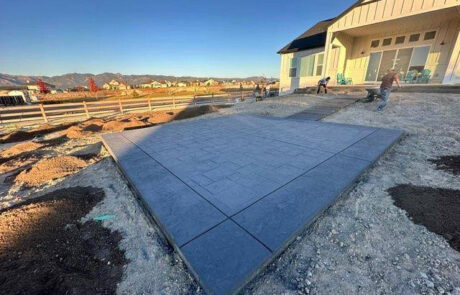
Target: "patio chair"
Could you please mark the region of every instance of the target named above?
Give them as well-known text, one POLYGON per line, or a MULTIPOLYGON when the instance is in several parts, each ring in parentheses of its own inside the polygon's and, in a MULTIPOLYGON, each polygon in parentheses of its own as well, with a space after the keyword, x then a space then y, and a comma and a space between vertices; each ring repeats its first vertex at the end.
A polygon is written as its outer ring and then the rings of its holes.
POLYGON ((417 83, 428 83, 431 77, 431 70, 427 69, 424 69, 419 77, 417 77, 417 83))
POLYGON ((340 85, 349 85, 353 84, 353 83, 351 78, 346 78, 343 73, 338 73, 337 76, 337 84, 340 85))
POLYGON ((409 71, 406 75, 403 80, 406 83, 410 83, 415 82, 417 73, 419 73, 415 70, 410 70, 412 71, 409 71))

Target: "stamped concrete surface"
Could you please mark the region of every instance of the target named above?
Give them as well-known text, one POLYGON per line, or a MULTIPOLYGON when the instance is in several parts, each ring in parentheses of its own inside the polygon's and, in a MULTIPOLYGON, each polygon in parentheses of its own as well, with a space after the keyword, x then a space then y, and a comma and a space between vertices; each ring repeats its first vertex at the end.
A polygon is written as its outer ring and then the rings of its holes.
POLYGON ((369 127, 285 119, 275 119, 253 116, 235 116, 162 125, 148 128, 103 135, 104 143, 156 222, 207 292, 213 294, 233 294, 242 287, 264 266, 283 250, 291 240, 329 206, 393 143, 402 135, 402 131, 369 127))

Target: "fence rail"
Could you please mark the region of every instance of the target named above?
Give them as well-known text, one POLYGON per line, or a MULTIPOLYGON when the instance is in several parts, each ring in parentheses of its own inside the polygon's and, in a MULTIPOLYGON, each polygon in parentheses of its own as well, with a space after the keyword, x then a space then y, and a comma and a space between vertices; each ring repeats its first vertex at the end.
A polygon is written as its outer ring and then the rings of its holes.
POLYGON ((214 95, 194 97, 186 97, 182 98, 176 97, 165 97, 106 101, 74 103, 54 104, 41 104, 0 108, 0 124, 25 123, 35 123, 40 121, 46 123, 59 120, 85 117, 88 118, 97 116, 100 117, 119 114, 147 111, 164 110, 188 107, 190 106, 207 105, 229 103, 234 102, 235 99, 248 97, 253 92, 241 92, 237 94, 214 95))

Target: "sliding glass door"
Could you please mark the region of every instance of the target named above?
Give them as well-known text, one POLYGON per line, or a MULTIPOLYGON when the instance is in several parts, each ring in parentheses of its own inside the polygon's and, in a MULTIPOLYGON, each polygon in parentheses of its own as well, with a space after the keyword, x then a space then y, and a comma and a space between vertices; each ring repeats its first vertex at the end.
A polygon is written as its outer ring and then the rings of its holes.
POLYGON ((412 58, 410 62, 410 66, 409 69, 410 71, 415 70, 419 72, 421 72, 424 70, 430 49, 430 48, 431 47, 428 46, 424 47, 420 47, 414 48, 412 58))
POLYGON ((365 79, 366 82, 372 82, 381 81, 381 80, 389 70, 393 69, 404 78, 408 71, 416 70, 418 72, 423 72, 430 50, 431 46, 425 46, 423 47, 407 48, 371 53, 365 79))
POLYGON ((397 50, 392 50, 390 51, 384 51, 382 57, 378 74, 378 81, 381 81, 384 76, 389 72, 389 70, 393 69, 395 59, 397 52, 397 50))
POLYGON ((397 58, 396 58, 394 67, 395 71, 401 75, 405 75, 407 74, 413 51, 413 48, 404 48, 406 49, 402 49, 398 50, 397 58))
POLYGON ((375 82, 377 78, 377 74, 379 70, 380 61, 382 56, 382 52, 374 52, 376 53, 371 53, 368 67, 365 80, 367 82, 375 82))

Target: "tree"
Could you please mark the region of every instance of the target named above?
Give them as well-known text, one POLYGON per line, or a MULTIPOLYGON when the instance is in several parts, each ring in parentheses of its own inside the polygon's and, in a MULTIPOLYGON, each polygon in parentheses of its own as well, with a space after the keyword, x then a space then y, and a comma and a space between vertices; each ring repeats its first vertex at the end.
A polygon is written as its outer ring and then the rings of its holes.
POLYGON ((38 79, 37 84, 40 93, 45 93, 45 94, 50 92, 48 88, 44 82, 40 79, 38 79))
POLYGON ((99 89, 95 82, 93 78, 89 78, 89 90, 92 92, 97 92, 99 89))

